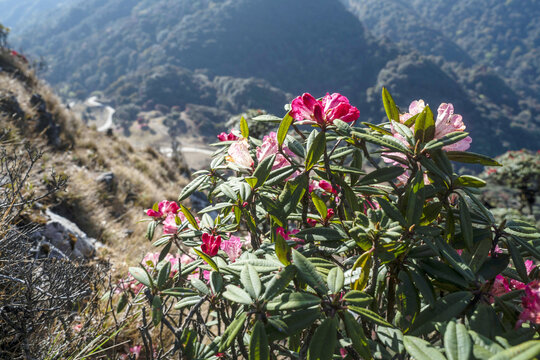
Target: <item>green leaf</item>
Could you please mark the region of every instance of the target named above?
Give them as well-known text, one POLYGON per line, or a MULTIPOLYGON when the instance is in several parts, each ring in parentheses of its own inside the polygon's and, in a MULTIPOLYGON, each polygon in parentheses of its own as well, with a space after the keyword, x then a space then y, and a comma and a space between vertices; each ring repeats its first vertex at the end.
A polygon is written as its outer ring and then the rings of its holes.
POLYGON ((315 192, 312 192, 311 195, 312 200, 315 207, 319 213, 321 217, 321 218, 325 219, 327 215, 327 208, 325 202, 317 196, 315 192))
POLYGON ((429 106, 426 106, 422 112, 418 116, 415 122, 415 129, 414 133, 415 137, 415 141, 419 141, 422 143, 427 143, 433 139, 435 132, 435 123, 434 119, 433 114, 429 106))
POLYGON ((352 341, 353 347, 359 354, 363 359, 372 359, 371 353, 368 341, 365 335, 361 325, 359 324, 351 313, 347 311, 340 312, 343 316, 346 331, 348 336, 352 341))
POLYGON ((361 267, 361 272, 359 278, 350 286, 354 290, 363 290, 367 284, 369 277, 370 270, 372 262, 372 252, 367 252, 367 251, 360 255, 353 265, 351 271, 357 270, 356 269, 361 267))
POLYGON ((387 117, 389 120, 393 120, 397 122, 399 122, 399 111, 392 97, 388 91, 385 87, 383 87, 382 92, 382 98, 384 107, 387 117))
POLYGON ((439 350, 426 341, 416 337, 405 335, 403 341, 406 351, 416 360, 446 360, 439 350))
POLYGON ((431 259, 425 259, 421 261, 421 269, 438 281, 450 283, 458 286, 464 288, 468 288, 469 284, 465 279, 452 268, 448 265, 442 262, 431 259))
POLYGON ((253 328, 250 341, 249 349, 249 360, 269 360, 270 358, 268 341, 264 326, 261 320, 258 320, 253 328))
POLYGON ((266 330, 269 340, 272 341, 280 340, 288 336, 292 336, 310 327, 311 324, 321 316, 320 309, 314 308, 311 309, 301 310, 286 314, 285 315, 281 314, 277 316, 272 316, 268 318, 269 321, 269 325, 266 330))
POLYGON ((309 345, 307 355, 307 360, 332 360, 337 343, 337 318, 326 318, 315 331, 309 345))
POLYGON ((502 351, 490 358, 490 360, 528 360, 537 359, 540 354, 540 340, 531 340, 516 346, 507 349, 502 351))
POLYGON ((378 199, 377 197, 377 202, 388 216, 393 220, 399 222, 402 227, 407 227, 407 223, 405 219, 399 210, 395 205, 384 198, 383 197, 379 197, 378 199))
POLYGON ((346 237, 342 233, 337 230, 333 228, 325 227, 316 227, 312 228, 307 228, 295 234, 295 237, 302 239, 308 242, 321 241, 338 241, 343 239, 346 237))
POLYGON ((518 236, 512 235, 512 239, 516 241, 519 245, 529 252, 530 255, 536 258, 536 260, 540 260, 540 251, 534 246, 524 239, 518 236))
POLYGON ((342 300, 359 307, 365 307, 369 306, 372 302, 373 301, 373 297, 361 291, 357 290, 351 290, 345 294, 342 300))
POLYGON ((260 115, 253 118, 252 119, 252 120, 264 122, 279 123, 283 120, 282 119, 276 116, 268 114, 263 114, 265 115, 260 115))
POLYGON ((472 352, 472 342, 465 326, 452 320, 453 321, 448 322, 444 334, 444 341, 445 351, 446 355, 449 360, 467 360, 471 358, 472 352))
POLYGON ((210 291, 206 284, 198 278, 191 278, 191 280, 190 281, 192 286, 200 292, 205 295, 210 295, 210 291))
POLYGON ((459 200, 459 208, 460 226, 462 235, 468 250, 471 251, 473 247, 473 230, 471 217, 469 211, 467 204, 464 199, 460 195, 459 200))
POLYGON ((211 257, 195 248, 193 248, 194 252, 200 256, 207 264, 211 266, 214 270, 219 272, 219 269, 217 265, 212 259, 211 257))
POLYGON ((377 329, 377 335, 382 344, 388 347, 393 351, 397 353, 401 353, 404 351, 403 338, 403 333, 399 329, 380 326, 377 329))
POLYGON ((425 198, 424 183, 423 173, 418 171, 409 189, 408 196, 406 217, 408 226, 414 225, 418 225, 422 214, 424 203, 425 198))
POLYGON ((506 244, 513 261, 514 266, 522 281, 525 284, 529 282, 529 278, 525 264, 525 262, 519 250, 513 242, 507 239, 506 244))
POLYGON ((446 322, 453 318, 458 317, 467 307, 473 297, 472 293, 468 291, 460 291, 451 293, 444 297, 437 300, 433 308, 424 309, 418 316, 409 333, 412 335, 420 335, 425 334, 433 330, 435 322, 446 322))
POLYGON ((450 160, 464 163, 479 164, 487 166, 503 166, 495 160, 483 155, 469 152, 455 151, 447 151, 446 154, 450 160))
POLYGON ((296 267, 292 266, 288 266, 274 276, 266 286, 265 292, 263 295, 263 299, 268 300, 272 299, 286 289, 286 288, 293 279, 296 273, 296 267))
POLYGON ((234 285, 229 284, 226 287, 227 290, 223 293, 223 297, 231 301, 242 304, 249 305, 253 303, 253 301, 249 294, 245 291, 239 287, 234 285))
POLYGON ((221 341, 218 352, 222 352, 229 348, 232 345, 235 338, 243 327, 245 321, 248 314, 244 312, 237 315, 235 319, 227 326, 221 338, 221 341))
POLYGON ((401 270, 398 274, 399 284, 396 293, 397 306, 402 315, 401 321, 399 323, 402 330, 407 331, 412 323, 413 323, 420 310, 420 300, 417 292, 407 272, 401 270))
POLYGON ((355 306, 349 304, 348 308, 353 311, 357 313, 363 318, 368 319, 372 322, 383 326, 389 327, 393 327, 393 325, 392 325, 386 321, 386 320, 376 313, 368 309, 355 306))
POLYGON ((321 299, 314 295, 307 293, 296 292, 294 293, 285 293, 276 298, 275 298, 268 302, 266 307, 268 311, 284 310, 288 310, 303 309, 312 307, 321 304, 321 299))
POLYGON ((325 295, 328 293, 328 289, 324 280, 320 274, 317 271, 315 267, 309 260, 296 250, 292 250, 293 263, 298 270, 300 277, 309 285, 320 295, 325 295))
POLYGON ((240 279, 242 284, 249 294, 253 299, 258 299, 260 295, 262 290, 262 286, 259 275, 255 268, 251 264, 246 264, 242 270, 240 275, 240 279))
POLYGON ((333 294, 337 294, 343 288, 344 284, 344 278, 345 280, 344 274, 341 268, 337 267, 333 267, 329 272, 327 277, 327 281, 329 289, 333 294))
POLYGON ((275 238, 275 249, 276 255, 280 261, 283 265, 287 266, 291 264, 291 249, 284 238, 278 233, 276 231, 275 238))
POLYGON ((243 138, 247 139, 249 136, 249 130, 248 125, 246 120, 242 115, 240 122, 240 127, 241 133, 243 138))
POLYGON ((147 228, 146 237, 150 242, 153 239, 155 231, 156 228, 158 223, 156 221, 153 221, 149 222, 147 228))
POLYGON ((443 258, 459 273, 466 279, 471 282, 475 280, 476 278, 474 274, 467 264, 463 260, 461 256, 447 243, 440 237, 434 239, 438 248, 443 258))
POLYGON ((179 196, 178 201, 179 202, 180 202, 186 199, 194 192, 199 188, 199 186, 209 178, 207 175, 202 175, 196 178, 183 188, 179 196))
POLYGON ((489 359, 494 355, 504 350, 499 344, 492 340, 482 335, 475 332, 476 331, 468 330, 474 344, 473 347, 473 354, 475 358, 482 359, 489 359))
POLYGON ((185 307, 194 305, 198 303, 202 298, 199 296, 190 296, 192 297, 187 297, 182 299, 179 301, 174 305, 174 309, 182 309, 185 307))
POLYGON ((425 303, 429 304, 431 307, 435 303, 435 299, 434 292, 433 288, 430 282, 425 278, 423 273, 419 270, 413 270, 408 272, 415 286, 419 291, 421 293, 425 303))
POLYGON ((159 271, 158 275, 157 284, 158 289, 162 289, 166 282, 169 278, 171 267, 171 263, 168 261, 166 261, 159 271))
POLYGON ((156 295, 156 296, 153 297, 152 304, 152 317, 153 325, 156 326, 161 322, 163 316, 162 309, 162 302, 160 297, 156 295))
POLYGON ((140 267, 130 267, 128 270, 131 275, 140 283, 150 288, 153 288, 154 286, 152 279, 146 270, 140 267))
POLYGON ((294 119, 293 118, 290 114, 291 113, 287 113, 281 122, 279 127, 278 129, 277 136, 278 146, 282 146, 287 135, 289 129, 294 119))
POLYGON ((387 148, 393 151, 404 153, 410 153, 410 151, 398 140, 388 135, 378 136, 372 135, 362 132, 356 131, 352 131, 352 135, 356 137, 364 140, 387 148))
POLYGON ((424 149, 432 151, 433 150, 440 149, 445 146, 453 144, 467 137, 469 133, 461 131, 456 131, 445 135, 438 139, 434 139, 430 141, 425 145, 424 149))
POLYGON ((217 271, 212 271, 210 274, 210 280, 209 282, 212 290, 214 294, 218 294, 222 289, 223 287, 223 279, 220 273, 216 272, 217 271))
POLYGON ((468 175, 463 175, 459 177, 454 181, 454 185, 456 185, 460 187, 473 187, 478 188, 483 187, 487 184, 486 183, 485 181, 477 177, 468 175))
POLYGON ((326 138, 324 132, 320 132, 315 138, 308 151, 305 162, 306 171, 308 171, 318 162, 320 158, 323 154, 326 148, 326 138))
POLYGON ((480 276, 485 280, 489 280, 493 279, 504 270, 508 267, 509 261, 509 255, 503 254, 495 254, 495 256, 492 256, 485 261, 477 272, 478 276, 480 276))
POLYGON ((259 180, 255 177, 246 177, 245 180, 252 189, 254 189, 258 181, 259 180))
POLYGON ((390 166, 388 167, 384 167, 376 170, 364 176, 358 183, 358 185, 367 185, 380 183, 394 180, 397 177, 404 173, 405 169, 399 166, 390 166))
POLYGON ((185 216, 186 218, 193 227, 198 230, 200 229, 198 224, 195 218, 190 211, 186 207, 181 204, 180 203, 180 207, 182 212, 185 216))
POLYGON ((258 165, 253 174, 253 175, 257 180, 255 187, 259 187, 262 186, 267 179, 272 169, 275 159, 276 155, 272 155, 263 159, 258 165))

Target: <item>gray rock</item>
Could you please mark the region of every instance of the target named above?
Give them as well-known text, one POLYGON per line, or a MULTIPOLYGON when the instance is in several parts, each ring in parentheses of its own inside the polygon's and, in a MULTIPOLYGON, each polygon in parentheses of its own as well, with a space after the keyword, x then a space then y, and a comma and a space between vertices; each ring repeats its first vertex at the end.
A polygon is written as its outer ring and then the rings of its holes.
POLYGON ((63 255, 71 259, 85 260, 90 259, 96 254, 96 247, 100 245, 96 240, 86 235, 76 224, 65 218, 48 210, 45 212, 49 219, 45 227, 37 231, 36 236, 41 238, 40 243, 41 248, 50 250, 49 256, 60 257, 63 255))
POLYGON ((115 188, 115 176, 113 172, 107 172, 100 174, 95 180, 99 183, 103 183, 108 191, 110 192, 114 190, 115 188))

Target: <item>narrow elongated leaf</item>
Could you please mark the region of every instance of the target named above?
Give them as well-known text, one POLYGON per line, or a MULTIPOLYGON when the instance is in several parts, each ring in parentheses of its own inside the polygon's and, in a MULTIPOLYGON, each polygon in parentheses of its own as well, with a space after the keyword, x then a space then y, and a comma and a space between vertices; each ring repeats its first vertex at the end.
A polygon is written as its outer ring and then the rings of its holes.
POLYGON ((351 290, 344 295, 343 300, 350 304, 354 305, 358 307, 366 307, 370 305, 373 300, 373 297, 361 291, 355 290, 351 290))
POLYGON ((189 210, 181 204, 180 203, 180 207, 182 212, 185 216, 186 218, 193 227, 198 230, 200 229, 198 224, 195 218, 189 210))
POLYGON ((467 137, 470 133, 460 131, 456 131, 445 135, 438 139, 434 139, 430 141, 425 145, 424 149, 432 151, 433 150, 440 149, 445 146, 453 144, 467 137))
POLYGON ((393 350, 394 352, 399 353, 403 352, 404 348, 403 343, 403 333, 399 329, 380 326, 377 329, 377 335, 381 343, 393 350))
POLYGON ((259 275, 255 268, 251 264, 246 264, 244 268, 243 268, 241 272, 240 277, 242 284, 249 294, 253 299, 258 299, 260 295, 262 290, 262 286, 259 275))
POLYGON ((464 261, 455 249, 454 249, 440 237, 436 238, 436 243, 437 247, 444 259, 448 261, 452 267, 466 279, 469 281, 475 281, 475 275, 469 267, 464 261))
POLYGON ((240 123, 240 127, 241 133, 243 138, 247 139, 249 136, 249 130, 248 125, 246 120, 242 115, 240 123))
POLYGON ((431 306, 435 303, 434 291, 432 286, 430 282, 426 279, 421 271, 417 269, 416 271, 408 271, 415 286, 419 291, 424 299, 424 302, 431 306))
POLYGON ((227 349, 231 346, 235 338, 243 327, 248 313, 242 313, 237 315, 236 317, 226 329, 221 338, 221 342, 219 348, 219 352, 222 352, 227 349))
POLYGON ((211 257, 195 248, 193 248, 193 251, 199 255, 207 264, 211 266, 214 270, 219 272, 219 269, 216 263, 213 261, 211 257))
POLYGON ((473 187, 478 188, 483 187, 487 184, 486 183, 485 181, 479 178, 473 176, 467 175, 462 175, 457 178, 454 182, 455 185, 462 187, 473 187))
POLYGON ((332 228, 326 227, 316 227, 304 229, 297 233, 295 237, 305 240, 308 242, 321 241, 338 241, 344 239, 346 235, 343 234, 337 230, 332 228))
POLYGON ((330 291, 334 294, 338 293, 343 288, 344 284, 344 274, 342 269, 338 267, 333 267, 328 274, 327 279, 328 287, 330 291))
POLYGON ((325 202, 317 196, 315 192, 312 192, 311 195, 312 200, 314 205, 318 212, 321 217, 321 218, 325 219, 327 215, 327 208, 325 202))
POLYGON ((202 175, 196 178, 183 188, 179 196, 178 201, 179 202, 180 202, 186 199, 194 192, 200 187, 200 185, 208 179, 208 175, 202 175))
POLYGON ((352 135, 358 138, 366 141, 372 143, 382 146, 394 151, 405 153, 410 153, 410 151, 398 140, 388 135, 379 136, 367 134, 367 133, 356 131, 352 131, 352 135))
POLYGON ((355 262, 350 270, 353 271, 357 269, 357 268, 361 268, 361 272, 359 278, 355 281, 351 287, 354 290, 363 290, 367 284, 369 277, 370 270, 372 262, 372 252, 364 252, 355 262))
POLYGON ((447 323, 446 329, 444 335, 444 340, 445 352, 448 360, 467 360, 471 358, 472 352, 472 342, 466 328, 463 324, 452 321, 447 323))
POLYGON ((409 189, 407 205, 407 209, 406 216, 408 226, 414 225, 418 225, 421 216, 423 211, 423 207, 425 198, 424 183, 423 174, 418 171, 409 189))
POLYGON ((392 325, 386 321, 386 320, 376 313, 368 309, 350 305, 348 308, 354 312, 360 315, 362 318, 367 319, 374 323, 384 326, 389 327, 393 327, 393 325, 392 325))
POLYGON ((276 232, 275 237, 275 249, 276 255, 280 261, 283 265, 287 266, 291 264, 291 249, 290 247, 282 236, 282 235, 276 232))
POLYGON ((376 170, 364 176, 358 183, 358 185, 367 185, 391 181, 395 179, 402 174, 406 170, 402 167, 398 166, 391 166, 389 167, 384 167, 376 170))
POLYGON ((423 259, 420 266, 422 270, 435 279, 442 282, 446 282, 454 284, 463 288, 467 288, 469 284, 465 279, 452 268, 448 265, 444 263, 430 259, 423 259))
POLYGON ((353 347, 359 354, 363 359, 372 359, 371 353, 368 341, 360 324, 356 320, 352 314, 346 311, 342 312, 346 331, 348 336, 352 341, 353 347))
POLYGON ((308 328, 316 320, 321 316, 320 309, 313 308, 315 309, 308 309, 295 311, 284 315, 273 316, 268 319, 277 320, 276 322, 269 321, 271 326, 267 326, 266 332, 270 341, 280 340, 286 337, 295 335, 297 333, 308 328))
POLYGON ((307 360, 332 360, 337 343, 337 318, 326 318, 315 331, 309 345, 307 355, 307 360))
POLYGON ((268 302, 266 307, 268 311, 285 310, 306 309, 320 304, 321 300, 320 298, 314 295, 307 293, 303 293, 298 292, 294 293, 285 293, 278 297, 273 299, 269 302, 268 302))
POLYGON ((472 251, 473 245, 473 230, 471 217, 469 211, 467 204, 464 199, 460 195, 459 200, 459 211, 461 232, 464 238, 465 244, 470 251, 472 251))
POLYGON ((312 143, 308 150, 305 162, 306 170, 310 169, 317 163, 324 152, 326 147, 326 138, 324 132, 320 132, 315 138, 312 143))
POLYGON ((287 267, 275 275, 266 286, 265 292, 263 295, 263 299, 268 300, 272 299, 283 291, 287 287, 294 277, 296 273, 296 267, 292 266, 287 266, 287 267))
POLYGON ((414 321, 420 310, 420 302, 418 294, 408 274, 404 271, 400 271, 398 275, 399 283, 396 293, 397 297, 397 306, 402 315, 401 327, 404 331, 408 330, 410 326, 414 321))
POLYGON ((286 139, 288 131, 294 119, 293 118, 289 113, 288 112, 282 120, 278 129, 277 136, 278 145, 280 146, 283 145, 285 139, 286 139))
POLYGON ((269 346, 267 337, 263 323, 259 319, 253 328, 250 341, 249 360, 270 360, 269 346))
POLYGON ((424 340, 413 336, 409 336, 405 335, 403 340, 406 351, 416 360, 446 360, 446 359, 439 350, 432 346, 431 344, 424 340))
POLYGON ((415 131, 414 133, 415 137, 415 141, 419 141, 422 143, 426 143, 432 140, 434 136, 435 132, 435 123, 432 112, 427 105, 422 112, 418 116, 415 122, 415 131))
POLYGON ((479 164, 487 166, 503 166, 499 162, 484 155, 469 152, 455 151, 447 151, 446 154, 450 160, 464 163, 479 164))
POLYGON ((150 241, 152 241, 154 236, 155 230, 157 226, 158 222, 154 221, 150 221, 152 222, 149 222, 147 227, 146 238, 150 241))
POLYGON ((537 359, 540 354, 540 340, 531 340, 516 346, 507 349, 497 354, 490 358, 490 360, 530 360, 537 359))
POLYGON ((514 266, 522 281, 525 284, 529 282, 529 278, 525 264, 524 260, 519 250, 513 242, 514 241, 506 241, 507 246, 513 261, 514 266))
POLYGON ((163 317, 162 308, 162 302, 160 296, 155 296, 153 297, 152 302, 152 321, 154 326, 157 326, 161 321, 163 317))
POLYGON ((377 198, 377 202, 381 207, 384 211, 391 219, 399 222, 401 226, 406 227, 407 227, 407 223, 405 219, 399 210, 395 205, 384 198, 380 197, 381 198, 377 198))
POLYGON ((249 305, 253 303, 252 299, 248 293, 242 289, 234 285, 227 285, 226 288, 227 289, 223 294, 224 297, 229 300, 237 303, 249 305))
POLYGON ((255 187, 259 187, 263 185, 267 179, 272 169, 274 163, 275 157, 275 155, 271 155, 263 159, 258 165, 253 174, 253 175, 257 180, 255 187))
POLYGON ((385 111, 388 119, 394 121, 399 122, 399 111, 392 97, 388 91, 385 87, 383 87, 382 92, 382 98, 385 111))
POLYGON ((481 359, 488 359, 504 350, 504 348, 494 341, 474 331, 470 330, 469 329, 469 333, 473 342, 473 354, 476 358, 481 359))
POLYGON ((170 272, 171 268, 171 263, 168 261, 166 261, 159 271, 158 275, 157 284, 158 289, 162 289, 166 282, 169 277, 170 272))
POLYGON ((328 293, 328 289, 324 280, 320 274, 317 271, 315 267, 309 260, 296 250, 292 250, 293 263, 296 267, 301 278, 316 291, 319 295, 325 295, 328 293))

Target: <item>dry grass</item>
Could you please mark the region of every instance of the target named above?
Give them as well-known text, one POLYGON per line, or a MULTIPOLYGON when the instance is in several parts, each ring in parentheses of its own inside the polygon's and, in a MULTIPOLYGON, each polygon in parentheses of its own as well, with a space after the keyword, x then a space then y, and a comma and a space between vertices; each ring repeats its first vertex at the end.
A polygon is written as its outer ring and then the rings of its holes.
MULTIPOLYGON (((49 87, 38 81, 33 73, 19 64, 19 72, 0 72, 0 96, 11 95, 15 97, 25 114, 25 118, 15 123, 14 119, 0 113, 0 127, 17 127, 17 136, 40 146, 46 153, 42 166, 31 181, 36 187, 45 186, 43 175, 52 168, 58 173, 65 173, 69 179, 68 188, 45 205, 74 221, 81 229, 105 244, 101 251, 101 255, 111 261, 119 277, 124 275, 127 266, 138 263, 151 246, 145 238, 145 224, 137 222, 145 217, 143 210, 152 206, 154 202, 166 199, 175 199, 188 180, 185 176, 186 169, 152 149, 135 149, 125 140, 114 135, 110 136, 88 127, 72 112, 67 109, 49 87), (37 114, 30 104, 30 98, 35 93, 40 94, 47 104, 47 109, 61 129, 61 146, 56 149, 47 145, 44 134, 38 134, 34 131, 37 114), (113 172, 115 177, 114 187, 109 189, 95 180, 103 172, 113 172)), ((0 65, 12 61, 9 55, 0 53, 0 65)))

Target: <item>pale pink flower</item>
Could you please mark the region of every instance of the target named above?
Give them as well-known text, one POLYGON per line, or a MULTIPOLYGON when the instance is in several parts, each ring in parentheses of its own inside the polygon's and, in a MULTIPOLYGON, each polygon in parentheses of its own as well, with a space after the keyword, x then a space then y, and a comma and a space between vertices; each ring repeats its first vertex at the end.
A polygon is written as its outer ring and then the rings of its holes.
POLYGON ((290 114, 298 122, 306 124, 316 124, 322 128, 333 124, 334 120, 339 119, 346 122, 352 122, 358 119, 360 113, 358 109, 350 104, 348 99, 344 96, 338 93, 331 94, 327 93, 321 100, 316 100, 310 93, 304 93, 303 95, 296 98, 292 101, 290 114))
MULTIPOLYGON (((272 169, 274 170, 290 165, 290 163, 283 155, 279 153, 279 150, 277 138, 277 134, 274 132, 270 132, 269 134, 264 136, 262 145, 256 149, 256 154, 258 162, 260 162, 264 159, 272 155, 276 155, 272 169)), ((281 147, 285 153, 290 157, 294 157, 294 153, 286 146, 281 147)))
POLYGON ((516 327, 520 326, 525 322, 529 321, 533 324, 538 325, 540 324, 540 282, 537 280, 535 280, 526 285, 525 290, 525 294, 522 298, 522 302, 523 310, 519 317, 516 327))
MULTIPOLYGON (((462 116, 458 114, 454 114, 454 108, 452 104, 442 103, 438 109, 438 113, 435 125, 435 139, 439 139, 452 132, 459 131, 464 131, 466 128, 462 120, 462 116)), ((467 137, 453 144, 445 146, 442 149, 446 151, 465 151, 469 148, 472 141, 471 137, 467 135, 467 137)))
POLYGON ((176 215, 170 214, 169 214, 163 223, 163 234, 168 235, 172 234, 176 234, 178 227, 178 226, 176 222, 176 215))
POLYGON ((228 150, 228 155, 226 159, 228 161, 234 163, 239 166, 247 168, 251 168, 253 166, 254 162, 250 154, 249 149, 249 145, 246 139, 241 139, 231 144, 228 150))
POLYGON ((242 248, 243 242, 239 237, 235 236, 230 236, 230 240, 222 240, 220 247, 228 256, 231 261, 234 262, 240 256, 242 248))
POLYGON ((142 345, 138 345, 131 347, 129 350, 131 354, 135 355, 135 359, 139 359, 141 350, 142 350, 142 345))

